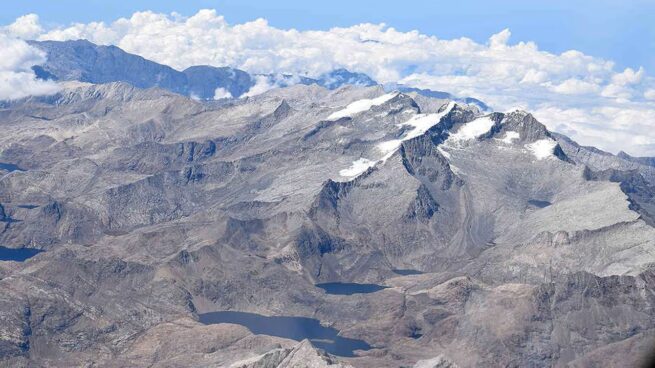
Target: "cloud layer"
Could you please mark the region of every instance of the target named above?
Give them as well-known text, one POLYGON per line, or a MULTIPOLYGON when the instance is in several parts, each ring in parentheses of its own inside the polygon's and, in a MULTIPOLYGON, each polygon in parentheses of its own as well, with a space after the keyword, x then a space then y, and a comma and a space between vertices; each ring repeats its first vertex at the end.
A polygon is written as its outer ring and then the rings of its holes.
POLYGON ((531 111, 552 130, 563 132, 582 143, 615 152, 623 150, 635 155, 655 155, 655 81, 642 69, 616 70, 613 62, 593 57, 573 50, 558 54, 542 51, 532 42, 510 43, 511 32, 506 29, 490 37, 485 45, 466 38, 444 40, 415 31, 401 32, 382 24, 363 24, 321 31, 282 30, 271 26, 263 19, 232 26, 213 10, 202 10, 190 17, 143 12, 110 23, 94 22, 44 30, 34 14, 21 17, 15 23, 4 28, 5 32, 17 37, 59 40, 85 38, 100 44, 114 44, 128 51, 179 69, 200 64, 237 67, 253 73, 293 73, 315 77, 322 73, 341 67, 368 74, 380 82, 399 82, 418 87, 447 91, 457 95, 480 98, 497 110, 521 108, 531 111))
POLYGON ((32 95, 38 95, 54 93, 58 90, 58 86, 54 83, 37 80, 31 68, 34 65, 41 64, 46 60, 44 53, 30 46, 22 40, 10 37, 0 33, 0 50, 2 50, 2 57, 0 57, 0 100, 11 99, 17 99, 32 95))

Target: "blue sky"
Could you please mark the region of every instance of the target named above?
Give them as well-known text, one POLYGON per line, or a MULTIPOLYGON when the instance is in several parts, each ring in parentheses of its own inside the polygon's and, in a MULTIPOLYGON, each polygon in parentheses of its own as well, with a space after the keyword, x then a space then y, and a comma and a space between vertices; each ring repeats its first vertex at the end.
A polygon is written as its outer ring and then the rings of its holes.
POLYGON ((16 1, 3 1, 0 24, 11 23, 16 17, 29 13, 37 13, 45 26, 66 25, 72 22, 111 21, 119 17, 128 17, 136 11, 150 10, 163 13, 177 12, 188 17, 203 8, 214 8, 231 23, 241 23, 260 17, 266 18, 271 25, 279 28, 326 29, 336 26, 348 26, 364 22, 378 23, 383 22, 402 31, 417 29, 422 33, 448 39, 465 36, 483 44, 490 35, 509 27, 514 41, 535 41, 541 49, 557 53, 571 49, 580 50, 586 54, 615 61, 620 68, 644 66, 652 75, 655 66, 655 1, 636 0, 628 1, 597 0, 593 1, 558 0, 544 1, 509 0, 495 1, 473 0, 441 1, 388 1, 356 0, 307 1, 289 0, 263 1, 231 0, 196 0, 174 1, 167 0, 127 1, 20 0, 16 1))

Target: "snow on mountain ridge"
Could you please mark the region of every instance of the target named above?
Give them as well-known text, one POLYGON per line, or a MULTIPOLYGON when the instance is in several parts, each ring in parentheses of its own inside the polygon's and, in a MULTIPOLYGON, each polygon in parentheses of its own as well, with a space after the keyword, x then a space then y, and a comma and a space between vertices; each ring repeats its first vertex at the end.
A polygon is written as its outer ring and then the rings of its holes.
POLYGON ((344 108, 333 113, 327 117, 327 120, 337 120, 346 117, 350 117, 354 115, 368 110, 375 106, 381 105, 398 95, 398 92, 391 92, 375 98, 358 100, 350 103, 344 108))
POLYGON ((535 157, 539 160, 545 159, 553 156, 554 150, 557 145, 556 141, 552 139, 543 139, 527 144, 526 143, 525 147, 534 154, 535 157))
POLYGON ((447 143, 452 143, 469 140, 476 138, 488 132, 495 123, 489 116, 485 116, 476 119, 472 121, 465 124, 461 127, 454 133, 449 136, 447 143))

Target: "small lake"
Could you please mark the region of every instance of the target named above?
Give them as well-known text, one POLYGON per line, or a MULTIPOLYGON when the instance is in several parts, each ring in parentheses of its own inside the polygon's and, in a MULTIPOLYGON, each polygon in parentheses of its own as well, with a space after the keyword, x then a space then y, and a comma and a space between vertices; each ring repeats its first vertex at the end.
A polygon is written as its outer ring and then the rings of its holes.
POLYGON ((37 205, 17 205, 16 207, 27 209, 34 209, 40 207, 37 205))
POLYGON ((0 261, 13 261, 22 262, 34 256, 42 251, 42 250, 30 248, 20 248, 18 249, 8 248, 0 246, 0 261))
POLYGON ((22 222, 22 220, 20 220, 5 216, 5 218, 1 220, 0 221, 1 222, 11 223, 22 222))
POLYGON ((544 208, 550 206, 551 204, 550 202, 541 200, 536 200, 530 199, 532 200, 528 200, 528 204, 539 208, 544 208))
POLYGON ((405 276, 410 275, 419 275, 424 273, 422 272, 417 270, 409 269, 394 269, 393 272, 399 275, 405 276))
POLYGON ((321 325, 319 320, 305 317, 271 316, 266 316, 253 313, 230 311, 218 311, 198 315, 200 322, 206 324, 233 323, 246 327, 254 334, 260 334, 291 339, 298 341, 309 339, 314 346, 322 349, 334 355, 345 357, 355 357, 354 350, 368 350, 372 347, 363 340, 346 338, 339 335, 339 330, 321 325))
POLYGON ((17 171, 25 171, 25 170, 14 164, 0 162, 0 169, 5 170, 10 172, 17 171))
POLYGON ((338 295, 344 295, 363 294, 376 292, 388 288, 385 286, 374 284, 345 283, 344 283, 335 282, 333 283, 326 283, 316 284, 315 286, 323 289, 327 294, 338 295))

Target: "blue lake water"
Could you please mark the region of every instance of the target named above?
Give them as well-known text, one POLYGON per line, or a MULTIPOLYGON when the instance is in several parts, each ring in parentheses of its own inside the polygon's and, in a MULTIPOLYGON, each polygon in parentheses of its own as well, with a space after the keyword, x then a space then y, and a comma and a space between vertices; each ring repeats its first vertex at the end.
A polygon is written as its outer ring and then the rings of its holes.
POLYGON ((539 208, 544 208, 551 205, 551 203, 547 201, 539 200, 528 200, 528 204, 532 205, 539 208))
POLYGON ((260 334, 291 339, 298 341, 309 339, 313 345, 335 355, 346 357, 354 357, 354 350, 368 350, 372 347, 363 340, 346 338, 338 335, 339 331, 333 328, 322 326, 317 319, 302 317, 276 316, 266 316, 253 313, 230 311, 218 311, 198 315, 200 322, 206 324, 233 323, 246 327, 254 334, 260 334))
POLYGON ((393 272, 397 274, 405 276, 410 275, 416 275, 423 274, 423 272, 417 270, 409 269, 394 269, 393 272))
POLYGON ((17 207, 21 208, 30 209, 34 209, 40 207, 37 205, 17 205, 17 207))
POLYGON ((374 284, 345 283, 340 283, 337 282, 333 283, 328 283, 316 284, 317 287, 324 289, 326 293, 334 295, 348 295, 377 292, 386 288, 385 286, 374 284))
POLYGON ((25 171, 25 170, 14 164, 0 162, 0 169, 5 170, 10 172, 15 171, 25 171))
POLYGON ((42 251, 42 250, 30 248, 20 248, 18 249, 8 248, 0 246, 0 261, 13 261, 22 262, 34 256, 42 251))
POLYGON ((4 222, 11 223, 21 222, 22 220, 15 219, 10 217, 5 217, 4 219, 0 220, 0 222, 4 222))

